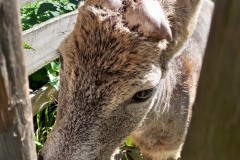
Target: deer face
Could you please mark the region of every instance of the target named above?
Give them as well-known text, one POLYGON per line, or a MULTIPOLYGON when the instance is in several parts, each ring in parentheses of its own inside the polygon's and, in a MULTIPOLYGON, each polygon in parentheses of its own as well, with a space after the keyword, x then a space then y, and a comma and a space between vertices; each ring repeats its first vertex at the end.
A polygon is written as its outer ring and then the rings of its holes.
POLYGON ((190 1, 181 1, 181 5, 177 0, 161 0, 160 3, 154 0, 150 3, 155 10, 153 15, 149 9, 146 1, 119 0, 97 1, 89 0, 80 11, 75 29, 62 43, 59 50, 61 55, 62 69, 60 74, 61 86, 57 119, 55 126, 42 152, 43 159, 47 159, 96 160, 109 160, 114 150, 122 141, 126 136, 140 126, 149 111, 159 100, 158 93, 162 92, 160 85, 159 85, 166 68, 165 66, 175 50, 183 43, 184 39, 188 34, 188 26, 191 22, 188 16, 193 13, 194 5, 187 10, 184 6, 192 5, 190 1), (186 20, 182 20, 178 18, 181 6, 185 15, 186 20))

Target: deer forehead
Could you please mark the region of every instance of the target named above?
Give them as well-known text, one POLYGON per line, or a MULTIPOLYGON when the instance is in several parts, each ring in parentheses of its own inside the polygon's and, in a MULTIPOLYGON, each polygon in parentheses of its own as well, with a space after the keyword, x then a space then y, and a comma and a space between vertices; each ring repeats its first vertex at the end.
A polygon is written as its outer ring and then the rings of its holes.
POLYGON ((125 22, 126 24, 129 28, 141 33, 145 36, 150 37, 158 41, 166 39, 167 40, 171 40, 172 36, 172 31, 171 33, 170 25, 164 12, 161 6, 160 5, 159 1, 155 0, 134 0, 136 1, 130 0, 87 0, 85 6, 100 6, 115 12, 120 12, 118 13, 122 14, 122 18, 125 22))
MULTIPOLYGON (((82 79, 84 77, 90 81, 89 84, 94 83, 93 81, 99 80, 103 81, 110 75, 116 75, 116 79, 120 79, 125 82, 128 81, 129 85, 136 82, 130 82, 129 78, 134 81, 140 80, 151 81, 149 84, 154 83, 155 84, 154 80, 147 80, 150 74, 153 65, 158 66, 159 64, 159 57, 161 53, 161 50, 166 48, 167 42, 165 41, 157 42, 150 39, 139 33, 130 31, 128 27, 127 28, 122 20, 122 14, 105 9, 97 8, 93 6, 88 6, 81 9, 78 16, 77 23, 72 34, 62 44, 60 48, 64 60, 67 65, 63 68, 70 70, 76 70, 81 73, 76 74, 82 79)), ((154 79, 159 79, 155 77, 154 79)))
POLYGON ((121 15, 108 11, 99 9, 99 10, 93 7, 89 7, 89 8, 81 10, 73 33, 70 38, 63 43, 60 48, 71 67, 75 63, 77 68, 79 65, 79 67, 89 71, 98 72, 118 72, 123 73, 139 72, 143 70, 149 70, 149 66, 153 64, 157 64, 162 50, 166 48, 166 41, 160 42, 151 41, 151 40, 138 33, 132 32, 126 27, 124 25, 120 19, 121 15))

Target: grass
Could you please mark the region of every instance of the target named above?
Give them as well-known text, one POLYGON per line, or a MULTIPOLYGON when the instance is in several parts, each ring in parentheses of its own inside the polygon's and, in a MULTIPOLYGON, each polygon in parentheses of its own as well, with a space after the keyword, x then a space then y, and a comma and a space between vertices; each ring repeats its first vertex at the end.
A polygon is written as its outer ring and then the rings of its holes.
MULTIPOLYGON (((68 13, 77 9, 78 7, 78 3, 82 0, 41 0, 37 2, 29 4, 26 5, 21 8, 21 15, 22 29, 25 30, 32 28, 35 25, 39 24, 52 18, 58 16, 62 14, 68 13)), ((33 74, 29 76, 30 87, 32 90, 36 90, 44 85, 49 82, 52 85, 56 88, 58 88, 59 84, 58 79, 58 75, 59 69, 57 72, 56 68, 59 68, 59 65, 58 60, 53 62, 42 68, 33 74)), ((34 50, 31 46, 24 42, 23 46, 25 49, 29 49, 34 50)))
POLYGON ((23 30, 29 29, 33 27, 34 25, 39 24, 54 17, 70 12, 76 9, 77 9, 79 1, 81 0, 42 0, 35 3, 28 4, 25 6, 21 8, 21 16, 22 26, 23 30))
POLYGON ((37 152, 42 148, 46 140, 48 135, 51 131, 54 125, 56 117, 56 102, 52 101, 54 102, 49 103, 45 109, 41 111, 40 110, 34 118, 34 125, 35 135, 34 139, 36 146, 37 152))
MULTIPOLYGON (((41 0, 37 2, 25 5, 21 9, 21 15, 22 29, 25 30, 29 29, 36 25, 48 20, 54 17, 76 10, 78 6, 78 3, 82 0, 41 0)), ((46 140, 48 135, 51 131, 54 125, 56 116, 56 108, 57 102, 53 100, 52 102, 46 104, 46 108, 43 110, 38 112, 34 119, 33 118, 34 123, 34 127, 35 135, 34 139, 36 146, 38 152, 43 146, 46 140)), ((48 83, 54 87, 59 91, 59 73, 60 65, 59 60, 55 60, 31 75, 30 74, 29 79, 30 89, 34 91, 38 89, 44 85, 48 83)), ((34 50, 34 49, 24 41, 23 46, 24 48, 34 50)))

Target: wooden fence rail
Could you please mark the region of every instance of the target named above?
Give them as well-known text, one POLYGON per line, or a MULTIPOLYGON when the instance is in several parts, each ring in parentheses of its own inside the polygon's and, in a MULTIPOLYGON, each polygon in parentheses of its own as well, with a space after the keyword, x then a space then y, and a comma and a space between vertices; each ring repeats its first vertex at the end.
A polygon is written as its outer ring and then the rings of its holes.
POLYGON ((26 64, 27 70, 28 75, 29 75, 35 72, 55 59, 59 56, 57 50, 59 46, 61 41, 72 31, 76 20, 77 12, 78 11, 76 11, 56 17, 33 27, 32 29, 27 30, 23 32, 23 40, 33 48, 33 50, 31 49, 25 49, 26 64))
MULTIPOLYGON (((34 141, 33 140, 33 128, 31 106, 28 100, 29 98, 27 80, 26 76, 31 74, 58 57, 57 49, 60 43, 72 30, 74 26, 77 14, 77 11, 66 14, 49 20, 41 24, 34 26, 33 28, 23 32, 23 41, 29 44, 35 50, 29 50, 25 49, 23 55, 19 17, 19 11, 16 0, 1 0, 0 5, 0 68, 0 115, 0 160, 11 160, 15 159, 20 160, 37 160, 34 141), (24 65, 24 56, 26 63, 26 71, 24 65)), ((51 86, 47 85, 35 92, 31 97, 33 105, 33 113, 35 114, 40 106, 45 102, 53 97, 57 97, 57 92, 51 86)), ((38 0, 21 0, 21 6, 31 2, 35 2, 38 0)))
MULTIPOLYGON (((61 42, 73 29, 76 19, 78 11, 77 10, 67 14, 61 15, 57 17, 51 19, 38 25, 36 25, 32 28, 23 32, 23 40, 34 49, 24 49, 26 62, 27 74, 30 75, 49 63, 59 57, 58 48, 61 42)), ((58 93, 51 85, 46 85, 30 95, 33 109, 33 115, 35 115, 40 108, 44 107, 45 103, 49 101, 54 98, 57 98, 58 93)), ((39 0, 21 0, 21 6, 30 3, 36 2, 39 0)), ((79 6, 84 5, 82 1, 79 6)))
POLYGON ((40 0, 20 0, 20 3, 21 7, 27 4, 39 1, 40 0))
MULTIPOLYGON (((33 50, 29 49, 24 49, 26 62, 27 71, 28 75, 30 75, 38 70, 55 59, 59 56, 57 50, 59 46, 61 41, 73 30, 74 24, 75 24, 78 11, 74 11, 67 14, 61 15, 57 17, 51 19, 38 25, 36 25, 32 28, 23 32, 23 40, 33 48, 33 50)), ((21 0, 21 6, 23 6, 29 3, 31 3, 39 1, 40 0, 21 0)), ((79 6, 83 6, 83 2, 82 1, 79 6)))

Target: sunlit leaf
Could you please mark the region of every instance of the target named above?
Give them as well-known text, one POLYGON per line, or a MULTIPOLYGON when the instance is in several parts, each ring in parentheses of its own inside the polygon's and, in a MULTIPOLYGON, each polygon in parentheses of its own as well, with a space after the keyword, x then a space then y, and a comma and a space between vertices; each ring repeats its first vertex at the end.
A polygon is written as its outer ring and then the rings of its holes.
POLYGON ((133 145, 132 141, 130 137, 127 137, 125 141, 125 145, 131 147, 133 147, 133 145))
POLYGON ((35 50, 35 49, 30 46, 27 42, 23 42, 23 47, 24 49, 35 50))

